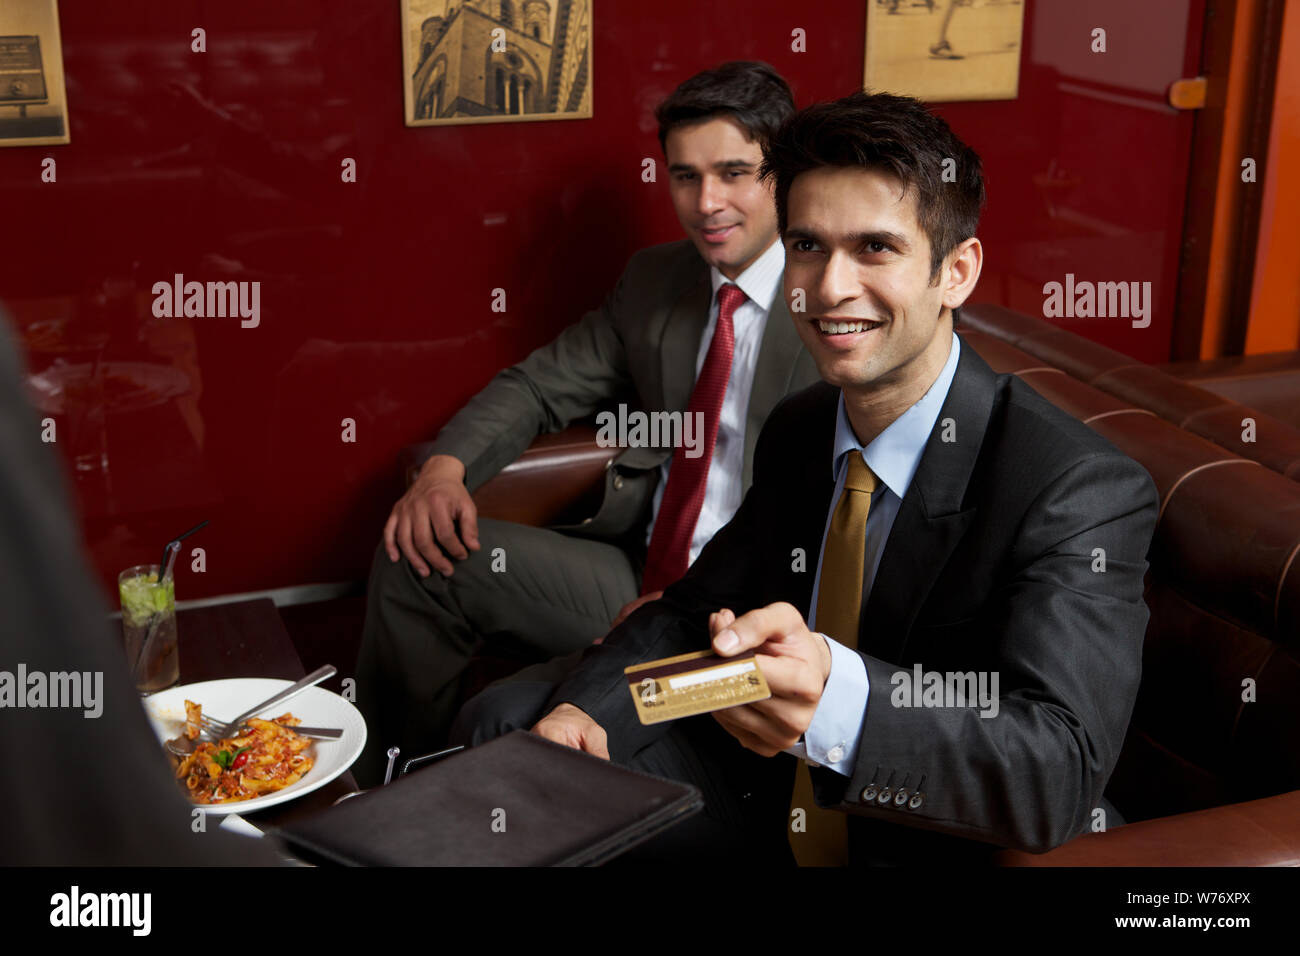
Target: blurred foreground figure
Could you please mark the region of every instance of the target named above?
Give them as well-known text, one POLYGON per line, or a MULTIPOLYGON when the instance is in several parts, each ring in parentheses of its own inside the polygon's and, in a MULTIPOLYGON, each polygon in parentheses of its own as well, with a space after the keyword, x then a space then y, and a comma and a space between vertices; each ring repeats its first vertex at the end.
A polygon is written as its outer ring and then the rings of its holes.
POLYGON ((219 831, 217 820, 207 820, 206 832, 193 833, 191 809, 173 780, 132 685, 113 626, 83 559, 66 485, 52 449, 42 442, 39 417, 23 395, 21 366, 7 317, 0 309, 0 760, 6 783, 0 790, 0 865, 273 865, 278 861, 270 845, 219 831), (77 706, 50 706, 75 699, 77 706))

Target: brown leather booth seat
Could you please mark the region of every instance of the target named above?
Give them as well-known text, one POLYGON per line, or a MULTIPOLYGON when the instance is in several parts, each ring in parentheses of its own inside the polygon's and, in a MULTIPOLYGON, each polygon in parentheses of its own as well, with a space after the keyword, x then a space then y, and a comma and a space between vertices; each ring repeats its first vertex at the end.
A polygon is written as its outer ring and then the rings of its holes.
POLYGON ((1300 863, 1300 826, 1281 818, 1300 802, 1300 690, 1300 484, 1177 427, 1152 412, 1089 385, 998 337, 963 329, 962 342, 972 346, 998 371, 1017 374, 1046 398, 1089 425, 1147 468, 1161 493, 1161 513, 1149 555, 1146 600, 1151 612, 1144 651, 1144 675, 1129 734, 1107 794, 1131 824, 1088 836, 1041 856, 1007 850, 1000 858, 1006 865, 1139 865, 1300 863), (1207 838, 1211 826, 1231 828, 1215 841, 1207 838), (1243 701, 1246 682, 1253 682, 1255 702, 1243 701))
MULTIPOLYGON (((1107 793, 1129 824, 1081 837, 1042 856, 1004 850, 999 859, 1004 865, 1219 865, 1300 864, 1300 495, 1300 483, 1173 424, 1150 409, 1084 383, 1060 367, 1001 338, 967 327, 960 334, 997 371, 1018 374, 1043 396, 1096 430, 1148 469, 1161 495, 1161 513, 1150 551, 1145 595, 1151 614, 1144 651, 1143 677, 1128 736, 1107 793)), ((484 515, 545 525, 570 501, 599 490, 609 450, 597 448, 589 428, 542 437, 520 460, 474 493, 484 515)))
POLYGON ((1259 865, 1300 866, 1300 790, 1268 798, 1156 819, 1142 824, 1118 828, 1107 839, 1100 835, 1079 838, 1050 853, 1037 856, 1019 851, 1006 851, 999 856, 1004 866, 1255 866, 1259 865))
POLYGON ((1048 322, 995 305, 981 304, 962 307, 962 329, 996 338, 1033 358, 1037 365, 1059 368, 1076 378, 1140 408, 1147 409, 1178 426, 1293 479, 1300 480, 1300 431, 1281 419, 1189 383, 1048 322), (1255 422, 1254 441, 1243 441, 1245 418, 1255 422))
POLYGON ((1300 348, 1291 350, 1202 360, 1189 360, 1166 363, 1160 369, 1178 379, 1208 390, 1229 399, 1262 410, 1300 429, 1300 348))

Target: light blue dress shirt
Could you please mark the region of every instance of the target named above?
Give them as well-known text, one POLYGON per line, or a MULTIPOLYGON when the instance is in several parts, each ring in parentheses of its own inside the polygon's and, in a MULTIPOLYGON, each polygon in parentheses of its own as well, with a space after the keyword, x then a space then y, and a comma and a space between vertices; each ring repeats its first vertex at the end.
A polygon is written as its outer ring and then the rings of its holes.
MULTIPOLYGON (((957 367, 961 345, 954 331, 949 356, 941 372, 926 393, 864 448, 858 441, 848 419, 843 391, 839 398, 832 464, 835 487, 826 521, 807 620, 810 631, 816 629, 816 605, 827 534, 834 511, 843 490, 849 454, 860 453, 880 483, 873 493, 866 528, 865 567, 869 569, 862 598, 865 609, 889 533, 948 393, 957 367)), ((789 748, 788 752, 851 777, 854 769, 870 691, 865 664, 859 654, 826 636, 831 655, 831 669, 821 700, 802 742, 789 748)))

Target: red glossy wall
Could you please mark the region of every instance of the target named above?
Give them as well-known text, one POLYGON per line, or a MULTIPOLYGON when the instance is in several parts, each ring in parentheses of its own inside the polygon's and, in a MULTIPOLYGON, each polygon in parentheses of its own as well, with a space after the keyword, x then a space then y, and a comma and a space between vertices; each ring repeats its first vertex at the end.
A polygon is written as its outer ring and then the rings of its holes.
MULTIPOLYGON (((492 375, 598 303, 633 249, 679 237, 663 183, 642 182, 642 158, 658 156, 652 107, 684 77, 727 58, 765 58, 788 77, 800 104, 846 94, 861 84, 866 4, 858 0, 654 0, 595 0, 593 120, 424 128, 403 126, 399 0, 278 0, 274 3, 62 0, 61 14, 72 142, 68 146, 0 149, 6 248, 0 263, 0 296, 25 341, 32 374, 96 359, 118 374, 102 404, 54 416, 96 564, 110 595, 119 569, 153 559, 166 538, 206 517, 212 523, 191 541, 207 550, 205 572, 178 571, 178 598, 363 578, 400 480, 396 463, 400 447, 427 438, 492 375), (154 319, 151 287, 179 273, 195 280, 261 281, 260 326, 244 329, 237 318, 154 319), (41 159, 57 159, 57 183, 41 183, 41 159), (207 31, 207 53, 189 50, 194 27, 207 31), (341 161, 356 159, 358 182, 341 182, 341 161), (807 53, 790 49, 794 29, 806 31, 807 53), (496 288, 506 289, 507 312, 491 311, 496 288), (342 441, 344 418, 356 422, 356 442, 342 441)), ((1026 13, 1018 100, 944 105, 940 111, 985 160, 990 202, 981 230, 987 259, 977 298, 1041 314, 1043 283, 1064 278, 1152 281, 1155 319, 1143 330, 1120 318, 1059 323, 1149 362, 1168 359, 1191 119, 1162 105, 1168 82, 1194 72, 1204 4, 1195 0, 1030 1, 1026 13), (1090 53, 1090 30, 1107 29, 1107 53, 1090 53)))

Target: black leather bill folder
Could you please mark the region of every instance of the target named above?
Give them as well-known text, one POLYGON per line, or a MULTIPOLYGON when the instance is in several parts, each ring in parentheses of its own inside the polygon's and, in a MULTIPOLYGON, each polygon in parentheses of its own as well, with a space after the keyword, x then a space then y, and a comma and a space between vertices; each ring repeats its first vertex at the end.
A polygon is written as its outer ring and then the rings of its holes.
POLYGON ((602 864, 701 810, 704 801, 695 787, 634 771, 519 729, 320 812, 272 831, 306 862, 355 866, 577 866, 602 864))

